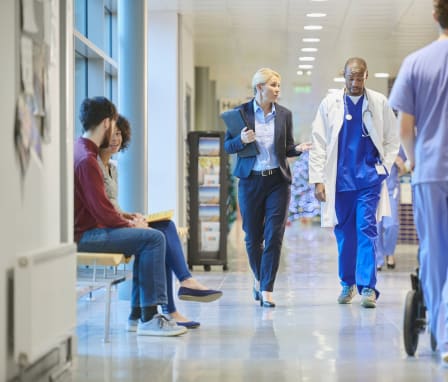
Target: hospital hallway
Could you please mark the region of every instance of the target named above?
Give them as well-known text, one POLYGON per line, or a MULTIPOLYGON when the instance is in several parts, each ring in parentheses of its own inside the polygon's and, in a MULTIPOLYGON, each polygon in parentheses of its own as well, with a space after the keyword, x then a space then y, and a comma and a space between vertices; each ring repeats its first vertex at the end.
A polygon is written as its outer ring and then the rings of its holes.
POLYGON ((178 337, 170 338, 137 336, 124 330, 129 310, 129 301, 121 300, 117 291, 113 293, 110 343, 103 343, 104 307, 104 292, 95 292, 93 300, 78 299, 77 355, 74 366, 73 380, 82 382, 141 381, 155 382, 166 381, 236 382, 241 381, 273 382, 320 381, 328 382, 371 381, 448 381, 448 370, 439 367, 439 355, 431 351, 429 333, 420 334, 416 357, 408 357, 404 350, 402 329, 405 295, 411 288, 409 274, 416 269, 416 245, 398 245, 396 255, 397 266, 394 270, 384 269, 378 273, 378 288, 381 293, 376 309, 366 309, 360 306, 360 296, 356 297, 351 305, 340 305, 336 302, 340 289, 337 274, 337 258, 335 241, 332 231, 312 224, 302 224, 296 221, 286 228, 282 259, 273 297, 278 307, 273 309, 259 307, 252 297, 252 278, 248 267, 240 224, 235 223, 229 235, 228 254, 229 271, 223 272, 222 266, 212 266, 211 272, 205 272, 202 267, 194 267, 194 276, 210 288, 223 289, 224 295, 220 300, 210 303, 187 302, 176 300, 177 309, 190 319, 202 322, 200 327, 178 337))

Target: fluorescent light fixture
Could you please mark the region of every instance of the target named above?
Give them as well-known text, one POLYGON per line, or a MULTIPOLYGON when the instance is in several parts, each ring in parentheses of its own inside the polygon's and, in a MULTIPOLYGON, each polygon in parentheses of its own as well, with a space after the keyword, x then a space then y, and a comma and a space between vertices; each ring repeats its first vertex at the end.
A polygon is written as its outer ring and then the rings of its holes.
POLYGON ((325 2, 329 0, 327 0, 309 0, 312 2, 325 2))
POLYGON ((306 25, 305 27, 304 25, 304 30, 321 30, 324 28, 320 25, 306 25))
POLYGON ((301 76, 305 73, 301 70, 298 70, 297 73, 297 75, 301 76))
POLYGON ((374 76, 374 77, 379 78, 388 78, 391 76, 389 75, 391 74, 387 73, 377 72, 379 73, 375 73, 374 76))
POLYGON ((312 69, 313 67, 313 65, 307 64, 301 64, 303 65, 298 65, 298 68, 301 69, 312 69))
POLYGON ((302 42, 311 43, 315 43, 320 42, 320 38, 304 38, 303 37, 302 42))
POLYGON ((309 69, 306 73, 306 75, 310 76, 312 73, 311 69, 310 71, 309 69))
POLYGON ((304 52, 316 52, 319 50, 316 48, 302 48, 301 51, 304 52))
POLYGON ((328 15, 325 13, 310 13, 306 14, 307 17, 312 18, 320 18, 325 17, 328 15))
POLYGON ((334 80, 334 82, 342 83, 345 82, 345 78, 343 77, 336 77, 332 80, 334 80))
POLYGON ((310 62, 315 61, 315 57, 299 57, 299 61, 310 62))

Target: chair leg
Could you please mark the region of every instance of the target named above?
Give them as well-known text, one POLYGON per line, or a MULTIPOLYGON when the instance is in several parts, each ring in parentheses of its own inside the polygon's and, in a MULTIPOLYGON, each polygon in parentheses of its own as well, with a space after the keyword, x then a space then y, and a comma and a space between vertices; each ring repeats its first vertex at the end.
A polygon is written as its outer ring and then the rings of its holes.
POLYGON ((110 343, 110 320, 111 300, 111 289, 112 285, 108 284, 106 292, 107 293, 106 300, 105 318, 104 333, 104 342, 108 343, 109 341, 110 343))

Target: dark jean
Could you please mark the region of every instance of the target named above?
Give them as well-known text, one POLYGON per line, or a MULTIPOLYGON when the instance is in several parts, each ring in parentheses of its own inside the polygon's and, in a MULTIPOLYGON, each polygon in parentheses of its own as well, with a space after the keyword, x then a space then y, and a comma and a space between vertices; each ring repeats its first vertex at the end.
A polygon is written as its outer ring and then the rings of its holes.
POLYGON ((290 198, 290 184, 278 173, 270 176, 252 176, 239 179, 238 194, 239 202, 245 236, 246 249, 248 254, 250 266, 255 277, 260 283, 260 291, 272 292, 279 265, 282 243, 285 229, 290 198))
POLYGON ((78 251, 93 252, 103 252, 122 253, 126 256, 135 256, 133 268, 133 283, 131 303, 131 307, 147 307, 159 305, 167 303, 165 266, 165 237, 160 231, 150 228, 146 229, 134 228, 97 228, 84 232, 78 244, 78 251))

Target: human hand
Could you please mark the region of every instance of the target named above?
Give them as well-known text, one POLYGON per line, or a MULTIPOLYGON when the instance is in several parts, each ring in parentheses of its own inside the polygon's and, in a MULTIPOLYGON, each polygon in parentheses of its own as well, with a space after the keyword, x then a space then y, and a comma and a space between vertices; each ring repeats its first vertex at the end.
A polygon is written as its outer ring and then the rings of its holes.
POLYGON ((131 221, 131 224, 136 228, 148 228, 148 224, 146 220, 143 215, 139 214, 135 214, 135 215, 131 221))
POLYGON ((295 146, 296 151, 300 151, 302 152, 309 151, 312 147, 312 143, 310 142, 304 142, 295 146))
POLYGON ((321 202, 325 202, 326 201, 325 186, 323 183, 316 183, 315 186, 315 196, 317 200, 321 202))
POLYGON ((255 141, 255 131, 251 129, 247 129, 249 128, 246 126, 241 131, 241 141, 246 144, 250 143, 255 141))

